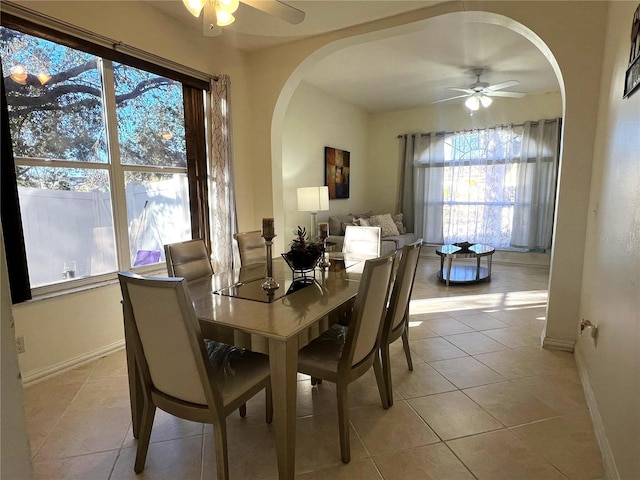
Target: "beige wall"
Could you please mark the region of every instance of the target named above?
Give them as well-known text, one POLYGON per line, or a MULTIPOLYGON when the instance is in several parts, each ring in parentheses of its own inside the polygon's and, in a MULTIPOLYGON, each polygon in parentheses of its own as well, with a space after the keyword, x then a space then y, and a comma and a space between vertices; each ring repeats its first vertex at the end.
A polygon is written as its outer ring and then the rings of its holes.
POLYGON ((580 308, 582 317, 598 325, 597 345, 588 336, 578 337, 577 356, 583 368, 597 408, 596 424, 606 435, 615 460, 620 479, 640 479, 640 207, 640 90, 627 99, 622 99, 624 76, 629 57, 629 37, 634 9, 638 7, 638 1, 628 2, 614 2, 610 7, 603 69, 593 174, 591 189, 584 270, 580 308))
POLYGON ((338 99, 315 87, 303 82, 297 88, 287 109, 283 126, 282 145, 283 182, 282 197, 285 221, 284 228, 280 229, 287 242, 293 238, 292 233, 298 225, 305 226, 309 231, 310 213, 297 211, 296 187, 318 186, 324 184, 324 147, 328 146, 350 151, 351 182, 349 199, 336 199, 330 201, 330 211, 318 212, 318 221, 325 221, 330 214, 345 213, 368 210, 367 197, 371 169, 368 145, 368 114, 356 107, 338 99))

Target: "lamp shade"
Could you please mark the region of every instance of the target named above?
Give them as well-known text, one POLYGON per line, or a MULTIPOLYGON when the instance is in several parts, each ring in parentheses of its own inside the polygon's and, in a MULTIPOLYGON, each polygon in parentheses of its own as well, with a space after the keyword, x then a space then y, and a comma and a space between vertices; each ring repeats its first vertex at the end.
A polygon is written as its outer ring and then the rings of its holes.
POLYGON ((235 21, 235 17, 230 13, 226 11, 217 4, 215 8, 216 16, 216 22, 218 26, 227 26, 231 24, 235 21))
POLYGON ((465 101, 465 106, 471 110, 473 111, 477 111, 478 110, 480 106, 480 102, 477 96, 474 95, 470 97, 465 101))
POLYGON ((218 4, 222 10, 226 11, 227 13, 232 14, 238 9, 239 5, 239 0, 218 0, 218 4))
POLYGON ((484 95, 482 95, 480 99, 480 101, 483 107, 485 108, 489 107, 492 103, 492 101, 493 101, 491 97, 484 95))
POLYGON ((189 12, 195 17, 199 17, 202 10, 207 0, 183 0, 183 3, 189 12))
POLYGON ((329 192, 327 186, 323 186, 319 187, 303 187, 297 189, 297 193, 298 211, 304 211, 315 212, 329 210, 329 192))

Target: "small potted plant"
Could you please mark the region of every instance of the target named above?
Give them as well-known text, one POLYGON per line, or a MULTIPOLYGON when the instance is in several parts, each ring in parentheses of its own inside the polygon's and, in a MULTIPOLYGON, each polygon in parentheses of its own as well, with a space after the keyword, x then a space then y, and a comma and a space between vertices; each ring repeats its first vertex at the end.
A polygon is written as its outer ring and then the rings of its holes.
POLYGON ((283 254, 288 264, 295 270, 308 270, 313 269, 316 265, 323 252, 323 243, 320 241, 314 241, 309 238, 305 228, 298 226, 296 233, 295 231, 296 236, 291 243, 289 252, 283 254))

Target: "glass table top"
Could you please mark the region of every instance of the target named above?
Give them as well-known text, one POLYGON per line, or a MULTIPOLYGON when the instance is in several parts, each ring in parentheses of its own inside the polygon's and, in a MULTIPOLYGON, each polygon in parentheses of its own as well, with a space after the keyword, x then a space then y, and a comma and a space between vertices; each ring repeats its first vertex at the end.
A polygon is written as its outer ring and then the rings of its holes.
POLYGON ((287 275, 277 274, 274 272, 274 279, 278 282, 279 286, 276 290, 266 290, 261 287, 264 281, 264 277, 248 281, 242 282, 214 291, 215 294, 223 295, 268 303, 272 302, 281 298, 300 289, 315 283, 313 276, 293 279, 291 274, 287 275))
MULTIPOLYGON (((267 303, 273 302, 285 296, 301 289, 318 283, 317 279, 321 278, 324 273, 320 268, 301 275, 283 266, 284 262, 274 261, 273 277, 280 286, 274 290, 266 290, 261 286, 265 279, 266 269, 266 264, 256 264, 241 268, 239 274, 237 283, 213 291, 214 294, 222 295, 267 303)), ((339 272, 363 263, 362 259, 355 257, 350 258, 331 258, 328 270, 332 272, 339 272)))

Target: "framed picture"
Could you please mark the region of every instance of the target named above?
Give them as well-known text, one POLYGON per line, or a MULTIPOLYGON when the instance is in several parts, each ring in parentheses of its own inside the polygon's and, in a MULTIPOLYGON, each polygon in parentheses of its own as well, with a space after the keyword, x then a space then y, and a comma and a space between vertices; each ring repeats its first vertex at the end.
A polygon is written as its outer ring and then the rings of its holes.
POLYGON ((350 152, 331 147, 325 147, 325 185, 328 186, 329 194, 329 199, 338 199, 349 198, 350 170, 350 152))
POLYGON ((625 83, 624 98, 629 97, 640 85, 640 57, 638 57, 631 66, 627 69, 625 77, 625 83))
POLYGON ((634 14, 631 31, 631 43, 629 59, 629 64, 625 74, 625 81, 623 98, 628 98, 640 85, 640 4, 634 14))

